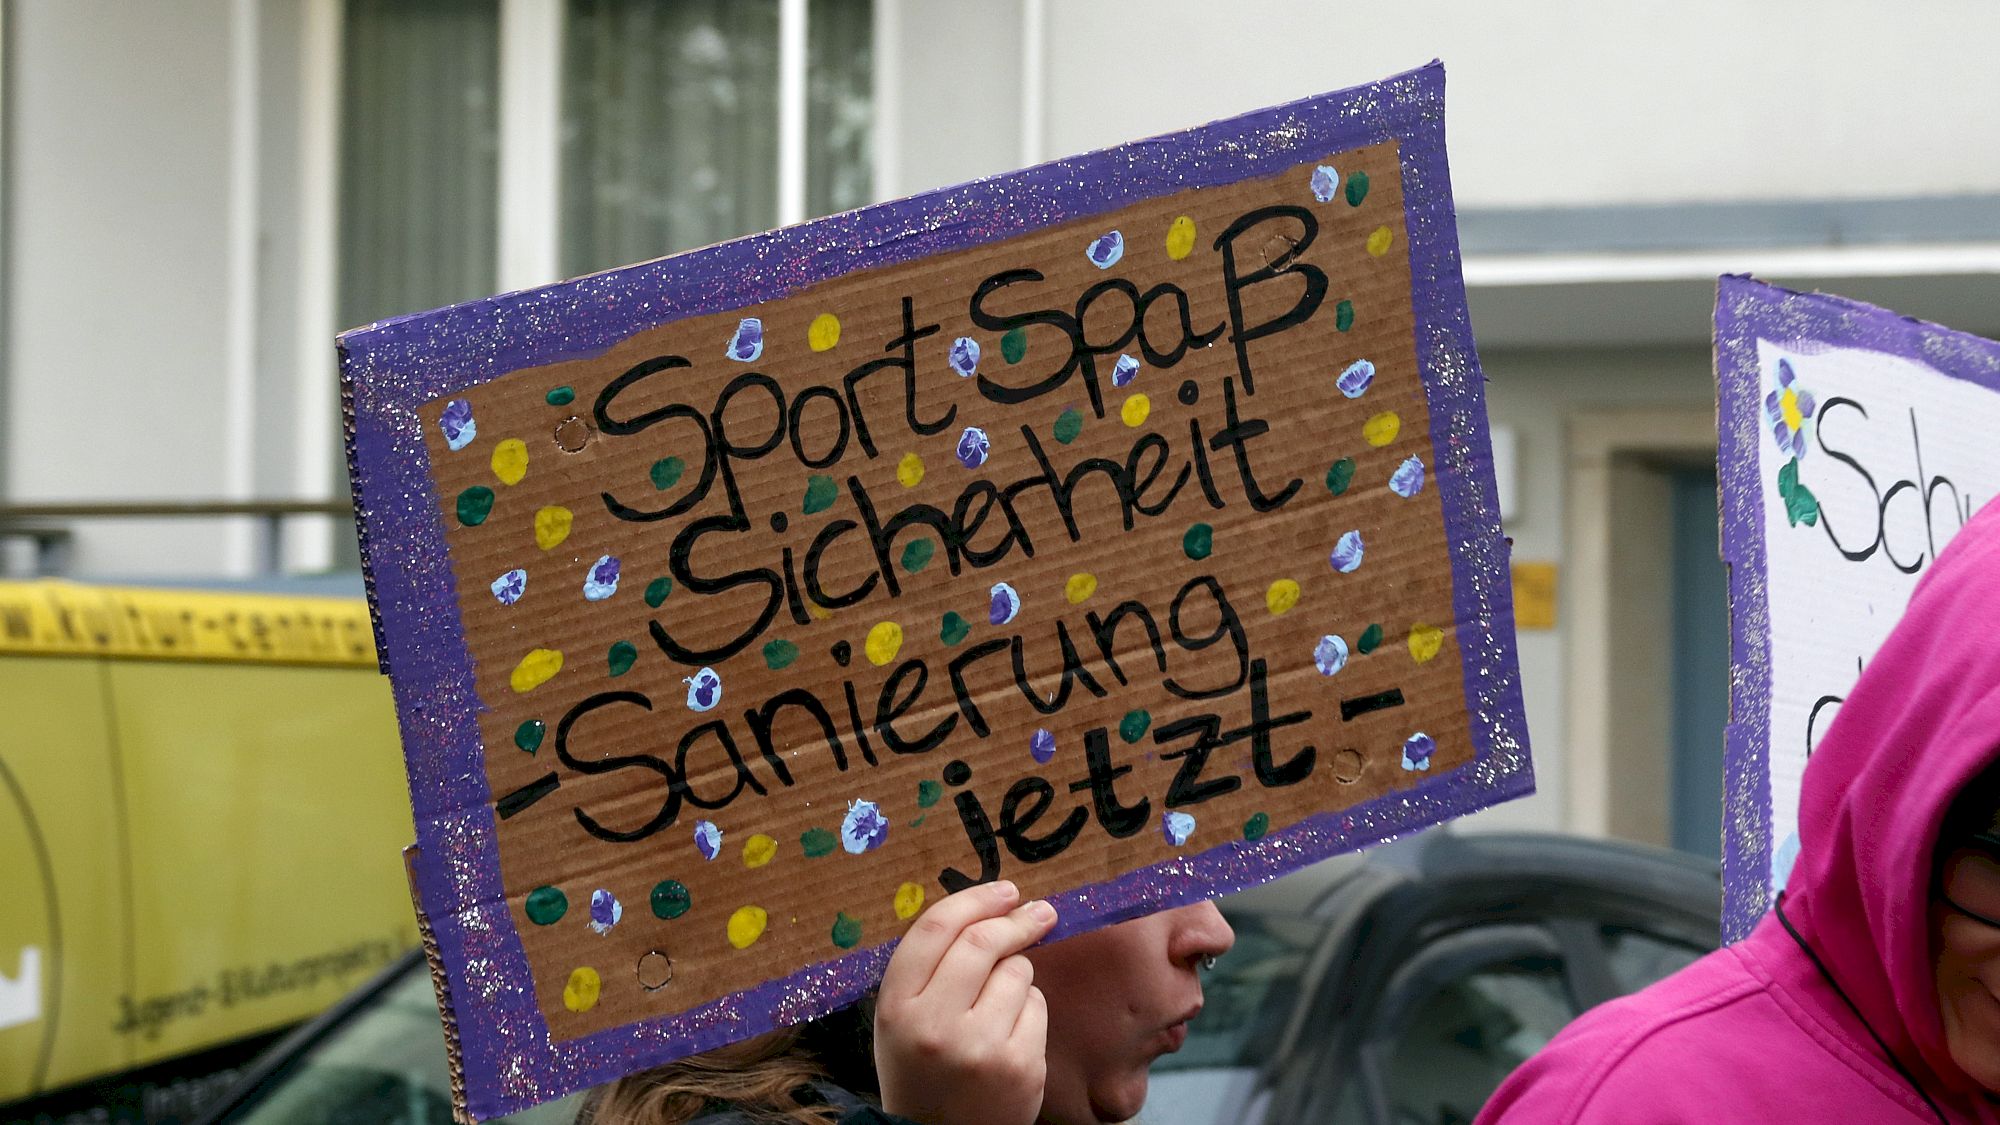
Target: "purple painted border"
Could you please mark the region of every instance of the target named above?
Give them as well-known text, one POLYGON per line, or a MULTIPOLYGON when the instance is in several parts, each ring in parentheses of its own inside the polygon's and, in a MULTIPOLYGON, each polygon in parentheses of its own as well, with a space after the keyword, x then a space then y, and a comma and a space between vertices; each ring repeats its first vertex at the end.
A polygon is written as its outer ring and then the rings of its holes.
POLYGON ((1718 471, 1722 556, 1730 569, 1731 649, 1730 723, 1726 729, 1723 862, 1723 938, 1731 942, 1746 936, 1769 907, 1769 873, 1773 855, 1769 732, 1771 690, 1768 582, 1764 519, 1765 485, 1758 470, 1760 443, 1767 440, 1758 339, 1795 347, 1802 343, 1866 349, 1920 362, 1946 375, 2000 391, 2000 344, 1867 304, 1827 294, 1800 293, 1731 274, 1718 280, 1714 330, 1715 367, 1718 392, 1718 471))
POLYGON ((467 1107, 482 1119, 840 1007, 872 988, 891 947, 861 950, 690 1012, 553 1044, 535 1004, 527 966, 499 885, 494 816, 481 764, 476 697, 416 408, 428 400, 526 367, 594 355, 634 332, 671 321, 770 301, 831 277, 995 241, 1192 187, 1222 185, 1387 138, 1400 141, 1419 361, 1426 376, 1438 486, 1451 540, 1454 595, 1476 757, 1469 765, 1345 812, 1322 814, 1255 844, 1231 843, 1056 897, 1061 935, 1253 885, 1339 851, 1352 850, 1533 790, 1513 638, 1507 543, 1500 534, 1480 370, 1469 330, 1444 143, 1444 68, 1436 63, 1382 82, 573 281, 377 323, 342 336, 343 381, 350 412, 349 459, 380 644, 396 698, 417 821, 414 889, 432 924, 460 1032, 467 1107))

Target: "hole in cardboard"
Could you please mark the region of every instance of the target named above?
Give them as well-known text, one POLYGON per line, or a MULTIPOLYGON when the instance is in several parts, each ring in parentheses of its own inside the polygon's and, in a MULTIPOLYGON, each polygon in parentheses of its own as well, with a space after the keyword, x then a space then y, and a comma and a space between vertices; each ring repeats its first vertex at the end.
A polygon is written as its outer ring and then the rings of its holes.
POLYGON ((558 424, 554 432, 554 443, 566 453, 576 453, 582 451, 588 444, 591 439, 592 433, 589 423, 580 417, 572 416, 558 424))
POLYGON ((652 991, 665 987, 673 978, 673 968, 671 958, 658 950, 645 953, 637 962, 636 971, 638 981, 645 990, 652 991))
POLYGON ((1290 263, 1299 253, 1300 245, 1298 240, 1290 236, 1280 233, 1271 236, 1261 247, 1261 254, 1267 267, 1274 269, 1281 269, 1290 263))
POLYGON ((1337 781, 1344 784, 1350 784, 1358 781, 1365 769, 1365 761, 1359 753, 1352 749, 1344 749, 1336 752, 1330 757, 1330 768, 1337 781))

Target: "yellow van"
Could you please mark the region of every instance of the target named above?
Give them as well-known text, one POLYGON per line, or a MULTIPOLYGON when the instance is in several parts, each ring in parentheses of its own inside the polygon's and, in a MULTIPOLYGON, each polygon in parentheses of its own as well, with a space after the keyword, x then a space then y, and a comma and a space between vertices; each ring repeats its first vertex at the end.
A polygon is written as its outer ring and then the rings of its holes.
POLYGON ((283 1028, 324 1008, 418 941, 399 852, 414 837, 388 682, 378 674, 367 610, 363 600, 113 588, 39 581, 0 583, 0 1118, 10 1103, 152 1067, 283 1028))

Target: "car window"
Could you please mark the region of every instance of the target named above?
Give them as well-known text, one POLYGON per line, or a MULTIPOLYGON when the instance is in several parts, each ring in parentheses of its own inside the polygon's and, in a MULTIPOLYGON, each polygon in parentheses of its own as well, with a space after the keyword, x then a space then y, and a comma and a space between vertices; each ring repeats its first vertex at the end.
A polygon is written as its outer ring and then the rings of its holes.
POLYGON ((1414 1008, 1381 1057, 1390 1120, 1398 1125, 1452 1125, 1473 1120, 1482 1105, 1508 1074, 1549 1042, 1575 1015, 1559 958, 1525 956, 1482 966, 1441 984, 1414 1008))
POLYGON ((1621 995, 1635 992, 1685 967, 1708 952, 1700 946, 1635 929, 1606 925, 1602 929, 1607 966, 1621 995))
MULTIPOLYGON (((222 1120, 234 1125, 452 1125, 450 1083, 443 1033, 429 979, 421 970, 405 974, 265 1083, 258 1096, 222 1120)), ((582 1095, 573 1096, 497 1120, 526 1125, 566 1125, 574 1120, 582 1095)))

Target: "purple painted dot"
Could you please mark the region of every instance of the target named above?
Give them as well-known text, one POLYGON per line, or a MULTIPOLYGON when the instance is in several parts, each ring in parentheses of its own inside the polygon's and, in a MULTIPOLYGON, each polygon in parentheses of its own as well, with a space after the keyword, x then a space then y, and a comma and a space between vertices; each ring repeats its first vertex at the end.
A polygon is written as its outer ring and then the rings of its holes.
POLYGON ((590 907, 590 928, 600 935, 605 935, 622 919, 622 907, 617 898, 608 891, 603 889, 593 890, 590 907))
POLYGON ((978 427, 967 427, 963 432, 955 451, 956 458, 967 469, 977 468, 987 461, 990 451, 990 441, 986 432, 978 427))
POLYGON ((1115 363, 1111 376, 1112 386, 1121 388, 1126 386, 1135 380, 1141 369, 1139 361, 1129 354, 1121 354, 1115 363))
POLYGON ((1090 261, 1100 269, 1108 269, 1120 260, 1124 251, 1124 242, 1121 231, 1113 230, 1093 241, 1087 249, 1086 254, 1090 261))
POLYGON ((617 590, 620 572, 620 561, 615 557, 607 555, 601 557, 591 566, 583 586, 584 597, 590 601, 602 601, 612 596, 617 590))
POLYGON ((993 625, 1003 625, 1011 622, 1021 609, 1021 601, 1019 595, 1011 585, 1003 582, 990 587, 989 623, 993 625))
POLYGON ((1415 497, 1422 489, 1425 481, 1425 468, 1419 457, 1413 455, 1405 460, 1392 475, 1389 481, 1389 489, 1400 497, 1407 499, 1415 497))
POLYGON ((1349 649, 1343 638, 1337 635, 1324 635, 1314 649, 1314 663, 1321 675, 1326 676, 1335 675, 1343 669, 1349 658, 1349 649))
POLYGON ((980 345, 974 338, 960 335, 951 345, 948 352, 948 362, 952 369, 961 377, 970 377, 975 374, 981 353, 980 345))
POLYGON ((729 343, 727 351, 729 358, 741 362, 754 362, 761 357, 764 345, 763 327, 760 318, 749 317, 741 319, 729 343))
POLYGON ((1340 188, 1340 176, 1336 169, 1329 165, 1319 165, 1312 174, 1310 181, 1311 190, 1316 200, 1322 203, 1332 202, 1337 196, 1340 188))
POLYGON ((1359 568, 1363 560, 1364 546, 1361 534, 1358 530, 1350 530, 1341 536, 1330 556, 1330 562, 1333 568, 1342 573, 1351 573, 1359 568))
POLYGON ((1056 750, 1056 741, 1054 735, 1046 729, 1037 729, 1030 738, 1030 753, 1037 764, 1047 764, 1054 757, 1056 750))
POLYGON ((709 711, 719 703, 722 691, 721 677, 711 668, 703 667, 693 676, 682 681, 689 685, 686 702, 689 709, 699 712, 709 711))
POLYGON ((1427 734, 1419 732, 1409 737, 1403 745, 1401 764, 1406 771, 1429 771, 1431 764, 1431 759, 1435 749, 1435 740, 1427 734))
POLYGON ((477 429, 469 401, 462 399, 454 399, 447 403, 440 417, 439 427, 451 451, 461 450, 476 438, 477 429))
POLYGON ((1375 365, 1370 360, 1360 359, 1349 365, 1336 380, 1337 387, 1346 398, 1353 399, 1361 397, 1371 385, 1376 373, 1375 365))
POLYGON ((712 861, 720 854, 722 839, 722 832, 716 824, 707 820, 698 820, 695 826, 693 836, 697 849, 705 859, 712 861))
POLYGON ((1162 834, 1170 845, 1177 847, 1184 845, 1195 830, 1197 820, 1191 815, 1180 812, 1169 811, 1164 814, 1162 820, 1162 834))
POLYGON ((873 802, 865 800, 854 800, 850 805, 841 827, 842 846, 848 853, 858 855, 879 847, 885 840, 890 825, 881 814, 879 807, 873 802))
POLYGON ((501 575, 492 582, 491 589, 494 597, 503 605, 513 605, 524 595, 527 578, 527 573, 524 569, 516 568, 501 575))

